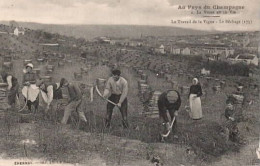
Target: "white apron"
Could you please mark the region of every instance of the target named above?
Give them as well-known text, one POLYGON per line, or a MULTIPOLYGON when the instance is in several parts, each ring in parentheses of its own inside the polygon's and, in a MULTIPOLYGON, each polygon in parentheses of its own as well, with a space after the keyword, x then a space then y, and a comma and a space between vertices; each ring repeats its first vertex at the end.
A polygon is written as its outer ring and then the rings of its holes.
POLYGON ((30 101, 33 102, 37 99, 38 96, 40 91, 39 87, 36 86, 36 84, 32 84, 28 87, 29 86, 24 86, 22 90, 22 93, 25 98, 30 101))
POLYGON ((202 112, 201 101, 200 97, 194 97, 198 95, 194 94, 190 94, 189 100, 190 104, 190 108, 191 110, 190 115, 192 119, 198 119, 202 118, 202 112))

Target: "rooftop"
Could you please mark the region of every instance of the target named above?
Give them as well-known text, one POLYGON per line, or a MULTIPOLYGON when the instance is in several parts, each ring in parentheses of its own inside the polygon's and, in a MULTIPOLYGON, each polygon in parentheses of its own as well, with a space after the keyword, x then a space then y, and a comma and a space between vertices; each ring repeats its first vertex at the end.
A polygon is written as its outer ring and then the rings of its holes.
POLYGON ((257 55, 249 54, 240 54, 242 55, 238 55, 237 58, 238 59, 242 59, 251 60, 255 58, 256 56, 257 55))

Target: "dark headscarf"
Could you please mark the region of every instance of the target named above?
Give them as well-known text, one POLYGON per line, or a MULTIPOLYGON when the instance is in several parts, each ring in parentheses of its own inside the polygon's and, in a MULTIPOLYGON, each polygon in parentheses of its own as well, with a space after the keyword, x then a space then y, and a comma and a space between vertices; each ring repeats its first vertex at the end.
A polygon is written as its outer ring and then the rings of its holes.
POLYGON ((120 76, 121 75, 121 71, 117 69, 116 69, 112 71, 112 75, 120 76))
POLYGON ((63 87, 64 84, 67 80, 65 78, 61 78, 60 83, 60 87, 63 87))

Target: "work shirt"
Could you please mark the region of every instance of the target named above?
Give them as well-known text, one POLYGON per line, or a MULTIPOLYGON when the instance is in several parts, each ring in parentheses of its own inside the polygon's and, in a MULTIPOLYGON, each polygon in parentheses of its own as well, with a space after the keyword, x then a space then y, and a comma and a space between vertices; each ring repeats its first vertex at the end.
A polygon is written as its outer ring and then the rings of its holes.
POLYGON ((82 94, 80 88, 79 89, 78 85, 74 84, 69 84, 68 88, 69 98, 70 96, 70 101, 69 102, 78 100, 82 98, 82 94))
POLYGON ((119 77, 119 80, 115 81, 113 77, 110 77, 107 82, 106 85, 104 93, 104 95, 102 96, 107 97, 110 91, 111 94, 120 95, 121 95, 119 102, 120 103, 124 103, 122 102, 126 99, 128 91, 128 85, 127 81, 123 77, 119 77))
POLYGON ((23 76, 23 83, 28 82, 30 82, 32 84, 36 83, 36 81, 37 77, 35 73, 25 73, 23 76))
POLYGON ((227 119, 234 118, 235 112, 235 110, 233 106, 227 106, 225 110, 225 116, 227 119))
POLYGON ((5 75, 7 76, 3 77, 3 81, 8 84, 8 88, 9 90, 13 87, 15 87, 18 83, 18 82, 17 78, 16 78, 11 75, 5 75))

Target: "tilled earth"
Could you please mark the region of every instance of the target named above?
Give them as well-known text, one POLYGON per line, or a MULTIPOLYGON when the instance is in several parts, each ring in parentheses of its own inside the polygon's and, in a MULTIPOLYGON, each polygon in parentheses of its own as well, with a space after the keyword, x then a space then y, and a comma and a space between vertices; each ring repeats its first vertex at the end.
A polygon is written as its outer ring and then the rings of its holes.
MULTIPOLYGON (((45 158, 49 160, 56 161, 69 162, 74 161, 86 165, 101 165, 105 163, 108 165, 147 165, 151 164, 150 160, 155 156, 159 156, 161 162, 165 165, 225 165, 225 163, 230 163, 227 165, 251 165, 255 160, 255 155, 254 150, 258 145, 258 128, 257 130, 258 120, 254 117, 259 117, 255 112, 259 107, 259 103, 255 102, 247 108, 247 114, 251 115, 250 119, 239 124, 239 128, 243 137, 247 142, 243 145, 224 140, 226 139, 222 132, 226 93, 222 92, 215 94, 209 87, 207 97, 202 99, 202 103, 204 118, 200 121, 191 121, 184 107, 187 103, 187 98, 186 94, 182 94, 182 104, 178 118, 178 123, 176 135, 171 134, 164 144, 159 142, 159 134, 162 129, 161 122, 158 116, 153 118, 142 116, 143 106, 138 97, 138 87, 137 82, 140 78, 131 68, 125 67, 121 68, 124 77, 128 80, 130 89, 128 97, 129 103, 129 116, 130 129, 123 129, 121 125, 121 116, 119 111, 115 109, 112 121, 112 129, 103 129, 103 120, 105 116, 106 104, 95 92, 93 103, 88 102, 88 107, 86 111, 86 115, 88 119, 88 124, 81 124, 79 132, 72 124, 71 127, 65 126, 55 125, 53 121, 44 120, 40 111, 36 116, 19 116, 15 114, 1 114, 1 148, 5 158, 17 158, 26 156, 32 158, 45 158), (36 144, 25 146, 19 142, 25 139, 35 140, 36 144), (16 123, 18 122, 28 122, 26 123, 16 123)), ((57 67, 52 75, 55 82, 64 77, 74 82, 73 73, 80 71, 80 67, 85 64, 77 63, 80 65, 74 66, 57 67)), ((89 73, 83 76, 83 82, 92 83, 98 78, 108 78, 111 70, 105 66, 95 66, 89 73)), ((153 90, 158 90, 163 91, 171 88, 171 84, 167 83, 164 78, 157 78, 155 74, 149 71, 145 71, 148 76, 148 83, 153 90)), ((176 77, 176 81, 188 86, 187 80, 176 77)), ((15 69, 22 68, 22 63, 20 59, 15 62, 15 69)), ((21 80, 21 74, 20 70, 14 74, 21 80)), ((58 117, 59 121, 63 114, 60 110, 58 117)), ((37 66, 44 70, 44 64, 37 66)), ((226 89, 227 92, 233 89, 226 89)))

